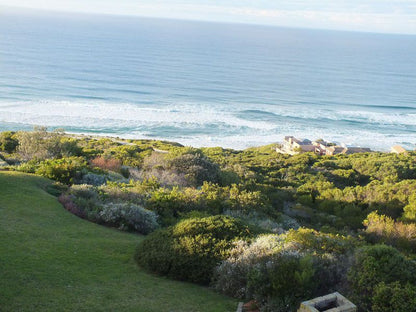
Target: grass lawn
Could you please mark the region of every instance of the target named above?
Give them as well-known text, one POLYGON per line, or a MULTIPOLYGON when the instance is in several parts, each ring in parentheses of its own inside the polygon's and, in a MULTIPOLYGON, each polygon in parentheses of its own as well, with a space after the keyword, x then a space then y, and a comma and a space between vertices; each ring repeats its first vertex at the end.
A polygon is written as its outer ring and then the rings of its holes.
POLYGON ((55 197, 43 191, 50 181, 39 177, 13 172, 0 172, 0 311, 158 311, 235 311, 238 304, 235 300, 219 295, 209 289, 191 284, 169 280, 143 272, 134 262, 132 258, 135 247, 142 237, 97 225, 81 219, 64 210, 55 197))

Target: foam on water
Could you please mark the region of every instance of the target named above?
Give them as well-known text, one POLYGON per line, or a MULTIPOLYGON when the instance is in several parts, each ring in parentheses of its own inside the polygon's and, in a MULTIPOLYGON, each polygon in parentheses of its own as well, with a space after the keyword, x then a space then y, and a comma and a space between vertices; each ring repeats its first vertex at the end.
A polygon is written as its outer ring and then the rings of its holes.
MULTIPOLYGON (((300 113, 293 108, 264 105, 253 105, 252 109, 236 112, 229 107, 204 104, 187 104, 158 107, 141 106, 137 104, 121 103, 109 103, 97 101, 83 102, 59 101, 42 101, 30 103, 0 101, 0 124, 2 128, 19 125, 24 128, 36 125, 44 125, 52 128, 62 127, 71 132, 102 134, 131 138, 143 138, 167 139, 194 146, 220 146, 236 148, 243 148, 281 141, 284 136, 289 134, 313 139, 320 138, 347 144, 383 150, 394 144, 403 144, 409 148, 415 148, 410 142, 416 142, 416 114, 392 114, 376 112, 334 111, 306 108, 300 113), (397 128, 413 128, 413 135, 407 132, 400 133, 397 128), (348 122, 351 126, 336 127, 341 122, 348 122), (388 133, 395 128, 395 134, 388 133), (361 127, 356 127, 355 123, 360 123, 361 127)), ((248 103, 244 108, 251 108, 248 103)))

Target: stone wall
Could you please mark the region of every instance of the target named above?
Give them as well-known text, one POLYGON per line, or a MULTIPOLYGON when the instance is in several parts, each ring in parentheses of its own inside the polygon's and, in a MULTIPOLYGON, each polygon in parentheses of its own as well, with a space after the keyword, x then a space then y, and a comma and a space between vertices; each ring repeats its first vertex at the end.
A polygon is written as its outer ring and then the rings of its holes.
POLYGON ((357 312, 357 307, 347 299, 343 296, 337 292, 324 296, 315 298, 314 299, 302 302, 298 312, 357 312))

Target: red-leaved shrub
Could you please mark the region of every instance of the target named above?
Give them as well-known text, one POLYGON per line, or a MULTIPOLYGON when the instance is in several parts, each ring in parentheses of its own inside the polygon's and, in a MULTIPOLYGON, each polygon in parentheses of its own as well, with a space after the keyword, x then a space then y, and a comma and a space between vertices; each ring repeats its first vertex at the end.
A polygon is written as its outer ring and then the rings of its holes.
POLYGON ((99 156, 89 161, 92 167, 97 167, 102 169, 107 170, 118 172, 120 171, 122 163, 119 159, 109 158, 105 158, 101 156, 99 156))

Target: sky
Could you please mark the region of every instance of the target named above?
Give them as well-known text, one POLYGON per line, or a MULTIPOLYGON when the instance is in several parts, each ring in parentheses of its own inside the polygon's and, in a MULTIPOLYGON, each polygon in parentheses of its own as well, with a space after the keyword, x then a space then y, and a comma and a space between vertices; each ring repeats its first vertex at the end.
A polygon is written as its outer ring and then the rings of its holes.
POLYGON ((106 14, 129 15, 152 17, 239 23, 244 23, 306 28, 314 28, 371 32, 416 34, 416 0, 116 0, 0 0, 0 6, 6 6, 30 8, 47 10, 106 14))

